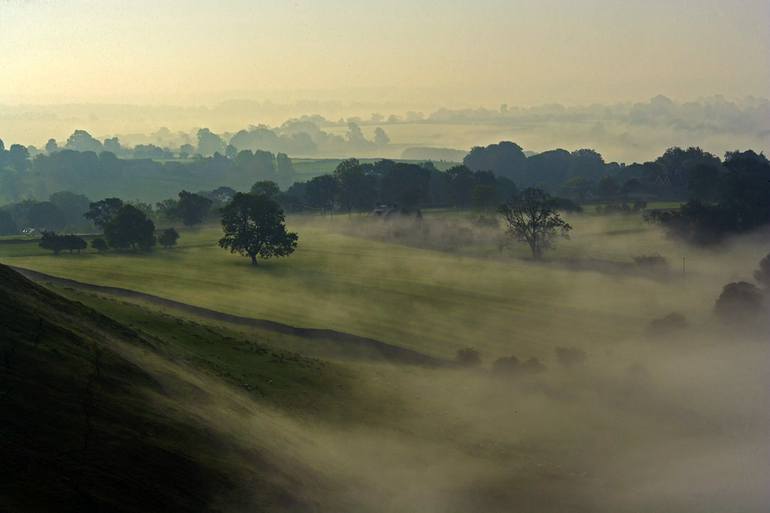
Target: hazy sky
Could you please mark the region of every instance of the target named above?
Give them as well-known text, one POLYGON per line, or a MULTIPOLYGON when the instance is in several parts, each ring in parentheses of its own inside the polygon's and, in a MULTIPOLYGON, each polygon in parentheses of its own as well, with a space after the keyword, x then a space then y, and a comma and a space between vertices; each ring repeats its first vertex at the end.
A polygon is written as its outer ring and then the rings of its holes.
POLYGON ((103 1, 75 0, 0 0, 0 103, 119 102, 142 103, 209 103, 231 98, 381 100, 451 105, 537 104, 546 102, 581 103, 641 100, 660 93, 680 100, 715 94, 770 96, 770 0, 365 0, 161 0, 103 1))

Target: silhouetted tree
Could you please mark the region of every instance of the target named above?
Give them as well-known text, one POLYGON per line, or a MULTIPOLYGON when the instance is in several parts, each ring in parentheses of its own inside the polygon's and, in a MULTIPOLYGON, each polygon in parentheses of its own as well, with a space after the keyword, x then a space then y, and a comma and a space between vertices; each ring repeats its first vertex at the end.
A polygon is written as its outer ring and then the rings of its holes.
POLYGON ((88 210, 84 215, 85 218, 90 220, 99 228, 103 230, 112 220, 123 206, 123 201, 118 198, 107 198, 90 204, 88 210))
POLYGON ((53 251, 54 255, 59 255, 62 250, 66 249, 65 241, 63 237, 51 231, 43 231, 39 244, 41 248, 53 251))
POLYGON ((71 234, 63 236, 64 248, 70 252, 77 251, 78 253, 82 250, 87 248, 87 244, 85 240, 81 237, 74 235, 71 234))
POLYGON ((332 175, 323 175, 314 178, 307 182, 306 197, 308 203, 310 207, 321 210, 323 212, 332 212, 334 207, 334 202, 337 195, 337 182, 332 175))
POLYGON ((542 258, 544 251, 552 247, 554 240, 559 237, 567 239, 572 227, 562 219, 555 207, 554 199, 540 189, 525 189, 517 198, 500 208, 500 213, 504 216, 508 226, 508 233, 517 240, 528 244, 532 252, 533 258, 538 259, 542 258))
POLYGON ((105 238, 111 248, 126 249, 130 248, 136 250, 148 251, 155 245, 156 241, 154 233, 155 229, 154 223, 146 217, 144 213, 132 205, 123 205, 114 217, 105 227, 104 232, 105 238))
POLYGON ((197 194, 185 191, 181 191, 174 212, 176 216, 187 226, 191 226, 201 224, 205 219, 208 214, 212 204, 212 200, 197 194))
POLYGON ((67 191, 61 191, 51 195, 49 201, 58 207, 64 216, 65 220, 65 225, 71 228, 76 228, 88 224, 84 219, 84 214, 89 211, 90 201, 86 196, 67 191))
POLYGON ((472 348, 464 348, 457 351, 456 358, 457 363, 462 366, 467 367, 472 367, 477 366, 481 364, 481 357, 480 353, 476 350, 472 348))
POLYGON ((716 302, 715 307, 715 312, 722 320, 729 321, 736 321, 740 322, 753 320, 763 315, 763 306, 764 298, 761 290, 751 283, 745 282, 734 282, 726 285, 716 302))
POLYGON ((283 212, 277 202, 264 195, 258 195, 238 193, 231 202, 223 209, 222 224, 225 235, 219 241, 220 247, 227 249, 231 252, 249 256, 253 265, 257 265, 257 258, 264 258, 288 256, 295 250, 298 238, 297 234, 286 231, 283 212))
POLYGON ((253 184, 250 191, 253 194, 260 194, 272 199, 276 199, 279 194, 280 194, 280 190, 278 186, 275 182, 267 180, 259 181, 253 184))
POLYGON ((754 272, 754 277, 759 284, 767 289, 770 289, 770 253, 760 261, 759 265, 759 269, 754 272))
POLYGON ((28 218, 30 226, 39 230, 56 230, 65 227, 65 219, 64 215, 60 209, 50 202, 40 202, 32 205, 28 213, 28 218))
POLYGON ((18 233, 18 228, 13 218, 10 213, 4 210, 0 210, 0 235, 12 235, 18 233))
POLYGON ((163 231, 158 238, 158 242, 166 249, 176 245, 179 238, 178 232, 173 228, 168 228, 163 231))
POLYGON ((44 148, 45 148, 46 153, 51 154, 59 150, 58 144, 57 143, 55 139, 51 138, 47 142, 44 148))

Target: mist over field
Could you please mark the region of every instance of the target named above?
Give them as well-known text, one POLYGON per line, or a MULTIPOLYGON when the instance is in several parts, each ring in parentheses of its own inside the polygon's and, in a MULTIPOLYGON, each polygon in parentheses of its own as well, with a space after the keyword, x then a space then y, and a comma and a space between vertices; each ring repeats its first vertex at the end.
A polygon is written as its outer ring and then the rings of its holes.
POLYGON ((0 0, 0 512, 231 513, 766 513, 770 504, 770 65, 770 4, 765 0, 541 0, 454 2, 411 0, 182 1, 0 0))

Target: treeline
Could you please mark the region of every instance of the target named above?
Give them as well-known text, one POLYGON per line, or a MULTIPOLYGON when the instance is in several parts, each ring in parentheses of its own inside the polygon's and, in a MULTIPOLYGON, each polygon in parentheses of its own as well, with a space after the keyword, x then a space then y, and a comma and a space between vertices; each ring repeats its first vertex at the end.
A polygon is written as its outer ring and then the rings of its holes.
POLYGON ((276 194, 276 198, 288 211, 318 211, 327 213, 361 211, 369 211, 381 206, 408 212, 421 208, 442 207, 471 208, 495 208, 517 194, 517 188, 513 181, 496 175, 490 171, 473 171, 464 166, 457 166, 441 172, 431 163, 414 164, 382 160, 372 163, 362 163, 355 159, 349 159, 340 163, 332 174, 321 175, 306 182, 296 182, 285 192, 276 194))
POLYGON ((583 149, 572 152, 558 149, 527 156, 521 147, 511 142, 503 142, 485 147, 474 147, 464 160, 464 164, 471 170, 489 170, 500 176, 508 178, 521 187, 536 187, 580 202, 618 200, 690 200, 715 201, 720 184, 720 180, 728 171, 723 162, 716 156, 695 147, 685 149, 676 147, 670 149, 653 161, 631 164, 607 163, 600 154, 593 150, 583 149))
POLYGON ((59 191, 71 190, 93 197, 116 196, 156 201, 174 194, 181 189, 208 190, 221 186, 246 189, 257 180, 271 180, 287 188, 295 179, 295 170, 288 155, 259 151, 243 150, 229 157, 220 154, 188 161, 162 161, 147 159, 123 159, 108 151, 78 151, 66 149, 31 155, 28 149, 20 145, 13 145, 7 151, 0 140, 0 204, 13 203, 32 198, 46 198, 59 191))

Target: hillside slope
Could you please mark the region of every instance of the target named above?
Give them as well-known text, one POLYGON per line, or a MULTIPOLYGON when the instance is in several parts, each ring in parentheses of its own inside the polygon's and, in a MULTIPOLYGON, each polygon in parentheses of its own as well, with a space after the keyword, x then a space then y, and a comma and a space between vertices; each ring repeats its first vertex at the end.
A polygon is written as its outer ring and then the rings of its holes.
POLYGON ((4 266, 0 266, 0 464, 0 511, 73 511, 148 512, 219 511, 222 503, 250 505, 250 510, 303 511, 309 507, 291 494, 291 483, 302 476, 302 468, 290 477, 270 463, 268 457, 253 450, 246 451, 216 432, 203 412, 180 404, 191 397, 205 405, 208 392, 183 372, 176 373, 173 362, 163 362, 146 339, 130 329, 79 304, 67 300, 31 282, 4 266), (137 356, 144 354, 156 363, 145 368, 137 356), (248 466, 239 459, 248 454, 248 466))

